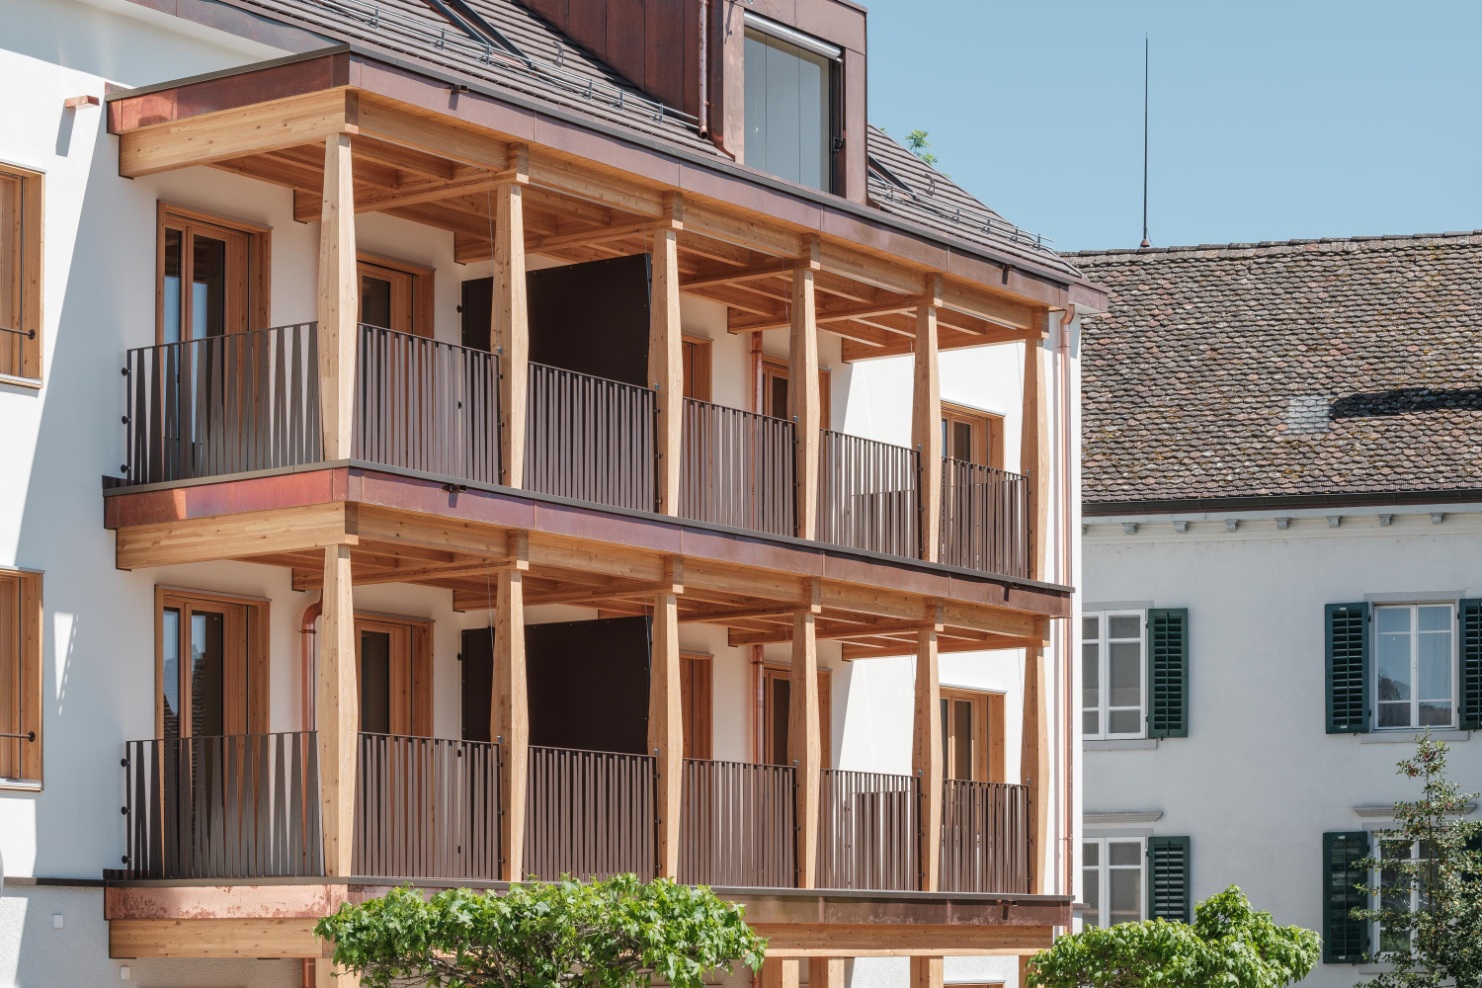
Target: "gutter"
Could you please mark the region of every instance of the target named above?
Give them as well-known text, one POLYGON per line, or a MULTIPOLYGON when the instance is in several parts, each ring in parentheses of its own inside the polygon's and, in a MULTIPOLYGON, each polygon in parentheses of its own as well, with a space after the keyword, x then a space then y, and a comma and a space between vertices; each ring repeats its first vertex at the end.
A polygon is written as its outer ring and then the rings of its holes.
POLYGON ((1082 501, 1083 519, 1148 514, 1211 513, 1234 511, 1254 511, 1293 508, 1357 507, 1395 505, 1482 503, 1482 488, 1462 488, 1458 489, 1427 491, 1419 490, 1368 492, 1357 492, 1345 494, 1283 495, 1242 496, 1219 498, 1194 498, 1128 501, 1082 501))

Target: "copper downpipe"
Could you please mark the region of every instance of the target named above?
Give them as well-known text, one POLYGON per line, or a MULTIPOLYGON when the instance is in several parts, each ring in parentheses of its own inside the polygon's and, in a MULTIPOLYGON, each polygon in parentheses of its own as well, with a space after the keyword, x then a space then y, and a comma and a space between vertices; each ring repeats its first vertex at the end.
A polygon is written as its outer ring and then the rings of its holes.
MULTIPOLYGON (((1072 432, 1070 381, 1070 328, 1076 316, 1076 305, 1070 302, 1062 314, 1057 345, 1061 431, 1059 480, 1062 520, 1060 583, 1070 585, 1073 564, 1073 540, 1077 535, 1071 524, 1071 506, 1072 486, 1070 481, 1072 432)), ((1064 787, 1063 810, 1063 841, 1064 894, 1073 894, 1075 873, 1074 782, 1074 743, 1072 689, 1074 668, 1071 643, 1074 630, 1067 622, 1062 624, 1061 644, 1062 676, 1062 752, 1064 787)))
POLYGON ((301 671, 301 731, 310 732, 315 729, 314 669, 316 634, 315 624, 322 611, 322 593, 320 597, 305 608, 301 621, 300 631, 301 639, 300 657, 301 671))

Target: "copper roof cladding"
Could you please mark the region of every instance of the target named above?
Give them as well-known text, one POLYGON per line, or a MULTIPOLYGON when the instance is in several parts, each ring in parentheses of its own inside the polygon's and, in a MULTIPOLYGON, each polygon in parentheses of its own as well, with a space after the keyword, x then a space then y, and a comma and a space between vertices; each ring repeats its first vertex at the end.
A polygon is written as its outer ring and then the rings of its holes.
POLYGON ((1110 292, 1110 312, 1083 321, 1083 497, 1089 511, 1110 512, 1152 502, 1232 502, 1242 498, 1359 498, 1401 494, 1438 500, 1482 489, 1482 357, 1478 346, 1482 299, 1482 231, 1464 233, 1073 253, 1067 256, 1110 292))

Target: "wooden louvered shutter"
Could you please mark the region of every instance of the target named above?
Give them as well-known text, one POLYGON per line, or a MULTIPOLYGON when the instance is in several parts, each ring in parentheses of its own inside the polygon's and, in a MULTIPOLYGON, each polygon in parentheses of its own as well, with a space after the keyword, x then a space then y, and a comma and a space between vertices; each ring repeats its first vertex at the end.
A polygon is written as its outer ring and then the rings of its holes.
POLYGON ((1188 736, 1188 609, 1153 609, 1148 611, 1148 677, 1149 705, 1147 715, 1148 737, 1153 738, 1183 738, 1188 736))
POLYGON ((1467 730, 1482 730, 1482 599, 1460 600, 1458 610, 1460 638, 1459 658, 1460 662, 1460 689, 1459 708, 1461 728, 1467 730))
POLYGON ((1365 889, 1369 877, 1359 864, 1370 855, 1370 835, 1364 831, 1323 834, 1324 891, 1323 896, 1323 962, 1328 963, 1362 963, 1370 950, 1370 922, 1352 917, 1353 910, 1368 908, 1368 896, 1365 889))
POLYGON ((1370 731, 1370 648, 1369 620, 1370 608, 1367 603, 1327 604, 1325 609, 1326 625, 1327 730, 1329 734, 1364 733, 1370 731))
POLYGON ((1148 918, 1188 923, 1192 921, 1192 907, 1190 893, 1190 838, 1186 836, 1149 837, 1147 851, 1149 868, 1148 883, 1148 918))

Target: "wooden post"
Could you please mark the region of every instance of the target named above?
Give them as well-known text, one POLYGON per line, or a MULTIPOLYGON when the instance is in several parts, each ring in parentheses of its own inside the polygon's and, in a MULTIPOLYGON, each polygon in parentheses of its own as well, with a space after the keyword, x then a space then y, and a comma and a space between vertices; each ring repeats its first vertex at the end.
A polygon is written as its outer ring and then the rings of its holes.
POLYGON ((796 798, 795 817, 797 841, 795 857, 799 888, 815 888, 817 877, 817 851, 819 824, 819 799, 821 775, 821 736, 815 614, 810 610, 798 610, 794 615, 790 677, 789 742, 789 757, 794 764, 796 775, 796 798))
POLYGON ((799 959, 775 958, 766 958, 763 963, 760 980, 762 988, 799 988, 800 983, 801 963, 799 959))
POLYGON ((529 736, 523 601, 523 572, 516 567, 497 571, 494 672, 495 676, 495 702, 498 707, 497 727, 501 757, 500 786, 502 881, 518 881, 524 878, 523 857, 529 765, 529 736))
POLYGON ((315 958, 314 966, 315 980, 315 988, 358 988, 360 981, 359 976, 350 971, 337 968, 329 957, 315 958))
POLYGON ((528 172, 528 153, 525 148, 512 145, 509 150, 510 168, 517 179, 503 182, 496 187, 494 259, 491 349, 499 355, 500 378, 499 383, 500 446, 502 483, 511 488, 523 488, 526 432, 529 342, 523 202, 524 178, 528 172))
POLYGON ((358 283, 351 136, 337 133, 326 138, 320 237, 317 313, 318 364, 324 460, 333 461, 351 458, 353 448, 353 427, 358 329, 358 283))
POLYGON ((944 775, 941 729, 938 631, 929 627, 918 630, 915 681, 915 701, 913 731, 912 765, 920 786, 920 818, 921 828, 919 858, 922 871, 919 888, 924 891, 936 891, 939 887, 944 775))
POLYGON ((319 762, 321 815, 325 872, 328 877, 345 877, 352 874, 359 705, 358 701, 353 591, 349 545, 335 545, 325 548, 316 708, 316 733, 319 762))
POLYGON ((815 957, 809 959, 809 988, 844 988, 844 959, 835 957, 815 957))
MULTIPOLYGON (((1029 578, 1042 579, 1045 573, 1049 489, 1046 469, 1049 461, 1044 379, 1044 329, 1042 325, 1038 332, 1032 332, 1025 342, 1025 351, 1021 443, 1021 472, 1027 477, 1029 540, 1029 578)), ((1036 317, 1043 323, 1048 317, 1039 312, 1036 317)))
POLYGON ((942 438, 940 391, 938 367, 938 332, 936 307, 923 304, 917 310, 917 327, 914 345, 913 443, 920 457, 920 557, 926 561, 938 562, 941 537, 942 438))
POLYGON ((1041 647, 1031 646, 1025 649, 1025 658, 1020 780, 1027 786, 1030 803, 1031 875, 1031 894, 1046 894, 1047 858, 1049 840, 1049 809, 1047 800, 1049 779, 1048 696, 1046 689, 1046 665, 1041 647))
POLYGON ((911 956, 910 961, 910 988, 942 988, 944 981, 944 959, 940 956, 911 956))
POLYGON ((653 609, 650 706, 649 713, 649 746, 656 759, 657 781, 658 855, 658 877, 677 878, 679 865, 681 809, 684 748, 678 632, 677 595, 669 592, 655 594, 653 609))
POLYGON ((658 512, 667 515, 678 515, 682 456, 684 397, 683 388, 681 318, 676 229, 669 228, 656 231, 654 235, 649 348, 649 379, 657 393, 658 512))
POLYGON ((795 422, 796 440, 795 488, 796 492, 796 534, 800 539, 817 539, 819 458, 821 417, 819 374, 818 337, 816 318, 815 271, 805 266, 793 272, 788 393, 790 414, 795 422))

